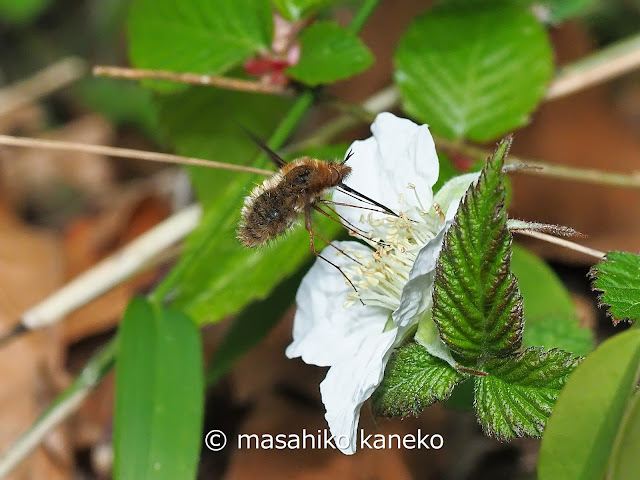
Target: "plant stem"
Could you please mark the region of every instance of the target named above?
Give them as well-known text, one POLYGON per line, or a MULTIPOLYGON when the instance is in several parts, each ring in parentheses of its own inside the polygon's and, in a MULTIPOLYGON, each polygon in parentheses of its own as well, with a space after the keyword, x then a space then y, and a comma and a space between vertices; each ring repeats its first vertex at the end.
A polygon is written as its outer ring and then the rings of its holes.
POLYGON ((193 73, 179 73, 168 71, 126 68, 115 66, 105 66, 101 65, 93 67, 93 74, 96 76, 102 76, 112 78, 121 78, 133 80, 148 79, 162 80, 204 86, 211 86, 219 88, 256 93, 274 94, 281 95, 285 94, 289 95, 293 92, 279 85, 275 85, 244 79, 193 73))
POLYGON ((138 237, 121 249, 80 275, 29 310, 22 315, 22 324, 28 329, 41 328, 53 324, 71 312, 111 289, 144 268, 164 251, 182 239, 195 228, 201 218, 202 210, 200 205, 194 204, 175 214, 138 237))
POLYGON ((638 68, 640 64, 640 33, 598 51, 559 70, 558 74, 548 89, 545 99, 550 100, 576 92, 611 79, 638 68))
POLYGON ((517 233, 535 238, 550 243, 558 245, 571 250, 576 251, 597 259, 600 260, 605 257, 605 252, 581 245, 571 241, 540 232, 528 230, 516 230, 515 233, 517 233))
POLYGON ((357 35, 364 26, 378 4, 380 0, 366 0, 354 16, 347 28, 351 32, 357 35))
POLYGON ((74 151, 122 158, 137 159, 174 164, 198 166, 209 168, 214 168, 266 175, 273 175, 273 171, 207 160, 164 153, 137 150, 99 145, 89 145, 80 143, 23 137, 16 137, 5 135, 0 135, 0 145, 16 146, 52 150, 74 151))
POLYGON ((40 98, 77 80, 85 74, 87 69, 86 62, 78 57, 67 57, 49 66, 38 72, 31 77, 4 88, 0 90, 0 116, 4 115, 26 104, 31 103, 40 98))
MULTIPOLYGON (((640 173, 633 173, 627 174, 610 172, 593 169, 587 169, 547 163, 535 161, 527 158, 510 155, 507 164, 525 164, 535 168, 521 169, 516 172, 523 174, 542 176, 582 182, 586 183, 629 188, 640 188, 640 173)), ((435 142, 438 147, 446 150, 450 150, 462 153, 466 155, 478 158, 488 158, 492 153, 479 147, 462 144, 458 142, 436 137, 435 142)))
POLYGON ((21 437, 0 457, 0 478, 4 478, 8 474, 38 446, 49 432, 70 416, 82 403, 92 390, 110 370, 113 365, 115 356, 115 340, 111 340, 107 345, 102 348, 87 364, 71 386, 64 390, 49 407, 21 437))

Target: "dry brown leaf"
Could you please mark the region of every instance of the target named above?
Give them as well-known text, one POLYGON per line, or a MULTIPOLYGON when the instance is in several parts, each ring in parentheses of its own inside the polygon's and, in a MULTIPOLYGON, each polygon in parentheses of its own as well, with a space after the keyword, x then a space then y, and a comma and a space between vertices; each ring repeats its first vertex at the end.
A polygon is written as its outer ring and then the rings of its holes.
MULTIPOLYGON (((0 348, 0 411, 0 450, 5 450, 28 428, 68 380, 63 370, 63 355, 60 330, 57 326, 44 331, 28 334, 0 348)), ((8 331, 17 321, 19 315, 58 287, 63 279, 60 244, 55 236, 33 228, 24 226, 12 216, 0 201, 0 271, 4 274, 0 278, 0 321, 3 331, 8 331)), ((55 430, 45 441, 44 447, 40 447, 8 478, 15 479, 50 478, 70 478, 72 467, 71 451, 64 428, 55 430)))
MULTIPOLYGON (((129 194, 115 199, 110 209, 95 217, 81 218, 77 220, 67 229, 64 239, 64 247, 67 259, 68 280, 76 276, 164 219, 169 215, 170 210, 164 201, 155 196, 129 191, 129 194)), ((157 275, 157 271, 149 271, 124 282, 98 298, 68 315, 64 323, 64 340, 66 344, 75 342, 84 337, 109 330, 116 325, 128 302, 134 294, 155 280, 157 275)))

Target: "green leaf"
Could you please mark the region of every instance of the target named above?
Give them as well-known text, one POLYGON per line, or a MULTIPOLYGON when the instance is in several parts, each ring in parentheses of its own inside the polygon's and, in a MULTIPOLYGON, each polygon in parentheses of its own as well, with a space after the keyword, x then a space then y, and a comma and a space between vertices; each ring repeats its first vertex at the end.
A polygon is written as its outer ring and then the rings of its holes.
POLYGON ((201 444, 201 433, 203 413, 203 386, 202 351, 199 331, 190 319, 179 311, 158 309, 143 299, 137 298, 130 302, 118 331, 116 361, 116 392, 114 422, 114 465, 115 479, 162 479, 195 478, 201 444))
POLYGON ((443 340, 452 351, 472 361, 482 356, 505 356, 517 350, 521 345, 523 324, 522 301, 515 276, 510 271, 511 237, 506 225, 507 218, 504 209, 505 192, 502 169, 510 141, 504 140, 483 170, 477 183, 471 185, 456 214, 454 223, 445 235, 442 251, 436 263, 432 315, 443 340))
POLYGON ((539 258, 518 245, 514 245, 511 260, 511 268, 518 280, 519 289, 523 297, 524 315, 526 322, 523 335, 523 343, 525 347, 536 346, 554 347, 583 356, 593 349, 594 342, 591 330, 580 326, 575 311, 575 307, 570 295, 554 272, 539 258))
POLYGON ((481 368, 487 373, 487 377, 477 376, 475 380, 475 406, 479 421, 486 433, 501 440, 524 436, 540 436, 558 395, 580 359, 567 352, 555 349, 545 351, 541 348, 530 348, 516 355, 504 358, 491 358, 481 368))
POLYGON ((443 9, 431 11, 415 20, 401 40, 395 54, 395 81, 401 93, 404 109, 421 122, 428 123, 435 134, 450 138, 466 138, 478 141, 487 141, 527 123, 528 116, 542 98, 553 71, 552 52, 544 29, 530 12, 522 8, 506 6, 494 6, 475 10, 463 9, 443 9))
POLYGON ((0 19, 12 24, 23 25, 32 21, 46 9, 50 4, 52 0, 0 0, 0 19))
POLYGON ((295 275, 278 285, 266 299, 252 303, 235 318, 232 325, 219 344, 209 364, 207 375, 207 384, 211 385, 215 383, 247 352, 261 341, 284 315, 294 302, 297 289, 308 268, 302 268, 295 275))
POLYGON ((455 166, 448 155, 442 152, 438 152, 437 154, 439 162, 439 174, 437 182, 434 185, 432 189, 434 194, 438 192, 446 182, 452 178, 461 174, 461 173, 455 166))
POLYGON ((636 447, 640 444, 640 389, 637 389, 630 403, 621 426, 620 432, 616 441, 616 445, 612 459, 609 477, 612 480, 624 480, 632 478, 640 471, 640 456, 638 456, 636 447))
POLYGON ((590 274, 593 280, 593 289, 601 292, 599 298, 600 304, 608 307, 607 312, 615 324, 622 320, 627 320, 632 323, 640 317, 640 256, 632 253, 611 251, 607 253, 604 260, 597 264, 591 269, 590 274))
POLYGON ((316 22, 300 34, 301 56, 299 62, 295 65, 286 69, 286 73, 293 78, 310 86, 329 83, 350 77, 367 69, 373 64, 374 57, 369 50, 358 37, 344 28, 332 22, 316 22))
POLYGON ((463 380, 465 376, 453 368, 446 362, 429 354, 424 348, 416 343, 412 342, 397 349, 393 354, 387 365, 383 381, 374 393, 372 398, 374 414, 378 416, 401 416, 416 415, 434 402, 446 400, 451 394, 455 385, 463 380))
MULTIPOLYGON (((131 7, 128 26, 130 60, 135 67, 142 68, 218 75, 223 73, 259 52, 270 48, 273 34, 272 15, 269 0, 193 0, 185 2, 170 0, 135 0, 131 7)), ((180 86, 154 82, 164 90, 175 89, 180 86)))
MULTIPOLYGON (((200 168, 189 169, 198 196, 206 209, 201 223, 188 238, 181 259, 153 295, 155 301, 170 301, 175 307, 185 311, 199 323, 215 322, 227 315, 237 312, 252 300, 263 298, 285 277, 293 273, 310 257, 308 232, 300 226, 265 247, 252 249, 244 247, 236 238, 236 231, 244 198, 263 177, 242 173, 200 168)), ((238 92, 223 92, 205 88, 195 88, 181 94, 162 99, 160 109, 160 122, 181 154, 232 163, 249 163, 257 155, 257 148, 235 123, 229 120, 229 116, 265 139, 290 101, 270 96, 259 96, 238 92)), ((318 215, 314 220, 314 229, 326 238, 330 238, 343 227, 318 215)), ((263 168, 270 166, 265 158, 254 164, 263 168)))
POLYGON ((157 114, 152 92, 138 84, 114 79, 93 77, 84 79, 76 86, 78 94, 89 107, 105 116, 116 125, 135 125, 139 127, 148 135, 152 137, 157 137, 157 114))
POLYGON ((586 358, 570 377, 555 406, 542 440, 538 469, 538 480, 554 480, 563 478, 579 480, 600 480, 604 477, 611 459, 614 443, 633 392, 636 388, 640 363, 640 330, 633 329, 608 339, 586 358))
POLYGON ((280 14, 288 21, 296 21, 305 18, 307 18, 328 6, 338 2, 335 0, 272 0, 272 2, 280 14))
POLYGON ((609 475, 610 480, 624 480, 636 476, 640 470, 640 457, 635 447, 640 444, 640 389, 636 389, 636 393, 633 396, 626 413, 616 441, 615 448, 611 462, 611 466, 609 475))

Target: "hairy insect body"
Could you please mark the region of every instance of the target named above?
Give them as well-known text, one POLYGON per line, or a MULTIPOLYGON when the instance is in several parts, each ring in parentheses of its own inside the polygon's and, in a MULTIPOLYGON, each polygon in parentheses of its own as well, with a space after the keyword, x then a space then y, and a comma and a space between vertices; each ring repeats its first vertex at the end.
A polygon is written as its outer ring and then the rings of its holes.
POLYGON ((246 247, 257 247, 284 233, 293 226, 300 213, 305 213, 305 221, 309 218, 311 210, 328 190, 341 184, 351 172, 351 168, 342 164, 325 162, 307 157, 303 157, 284 165, 279 172, 268 178, 260 185, 256 186, 246 199, 242 211, 242 219, 238 231, 238 238, 246 247))

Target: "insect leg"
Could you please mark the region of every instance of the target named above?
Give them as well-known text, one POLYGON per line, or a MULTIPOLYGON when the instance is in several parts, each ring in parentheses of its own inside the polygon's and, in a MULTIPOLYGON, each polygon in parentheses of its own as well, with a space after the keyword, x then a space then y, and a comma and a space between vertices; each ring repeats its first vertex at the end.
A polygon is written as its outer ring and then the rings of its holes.
MULTIPOLYGON (((331 265, 337 269, 357 293, 357 290, 354 284, 339 266, 326 258, 316 251, 315 247, 314 236, 317 236, 326 242, 326 240, 323 239, 316 234, 313 229, 311 217, 311 210, 307 208, 304 213, 305 213, 305 227, 308 231, 310 235, 310 249, 313 254, 317 257, 323 260, 331 265)), ((332 243, 327 242, 330 246, 332 243)))

